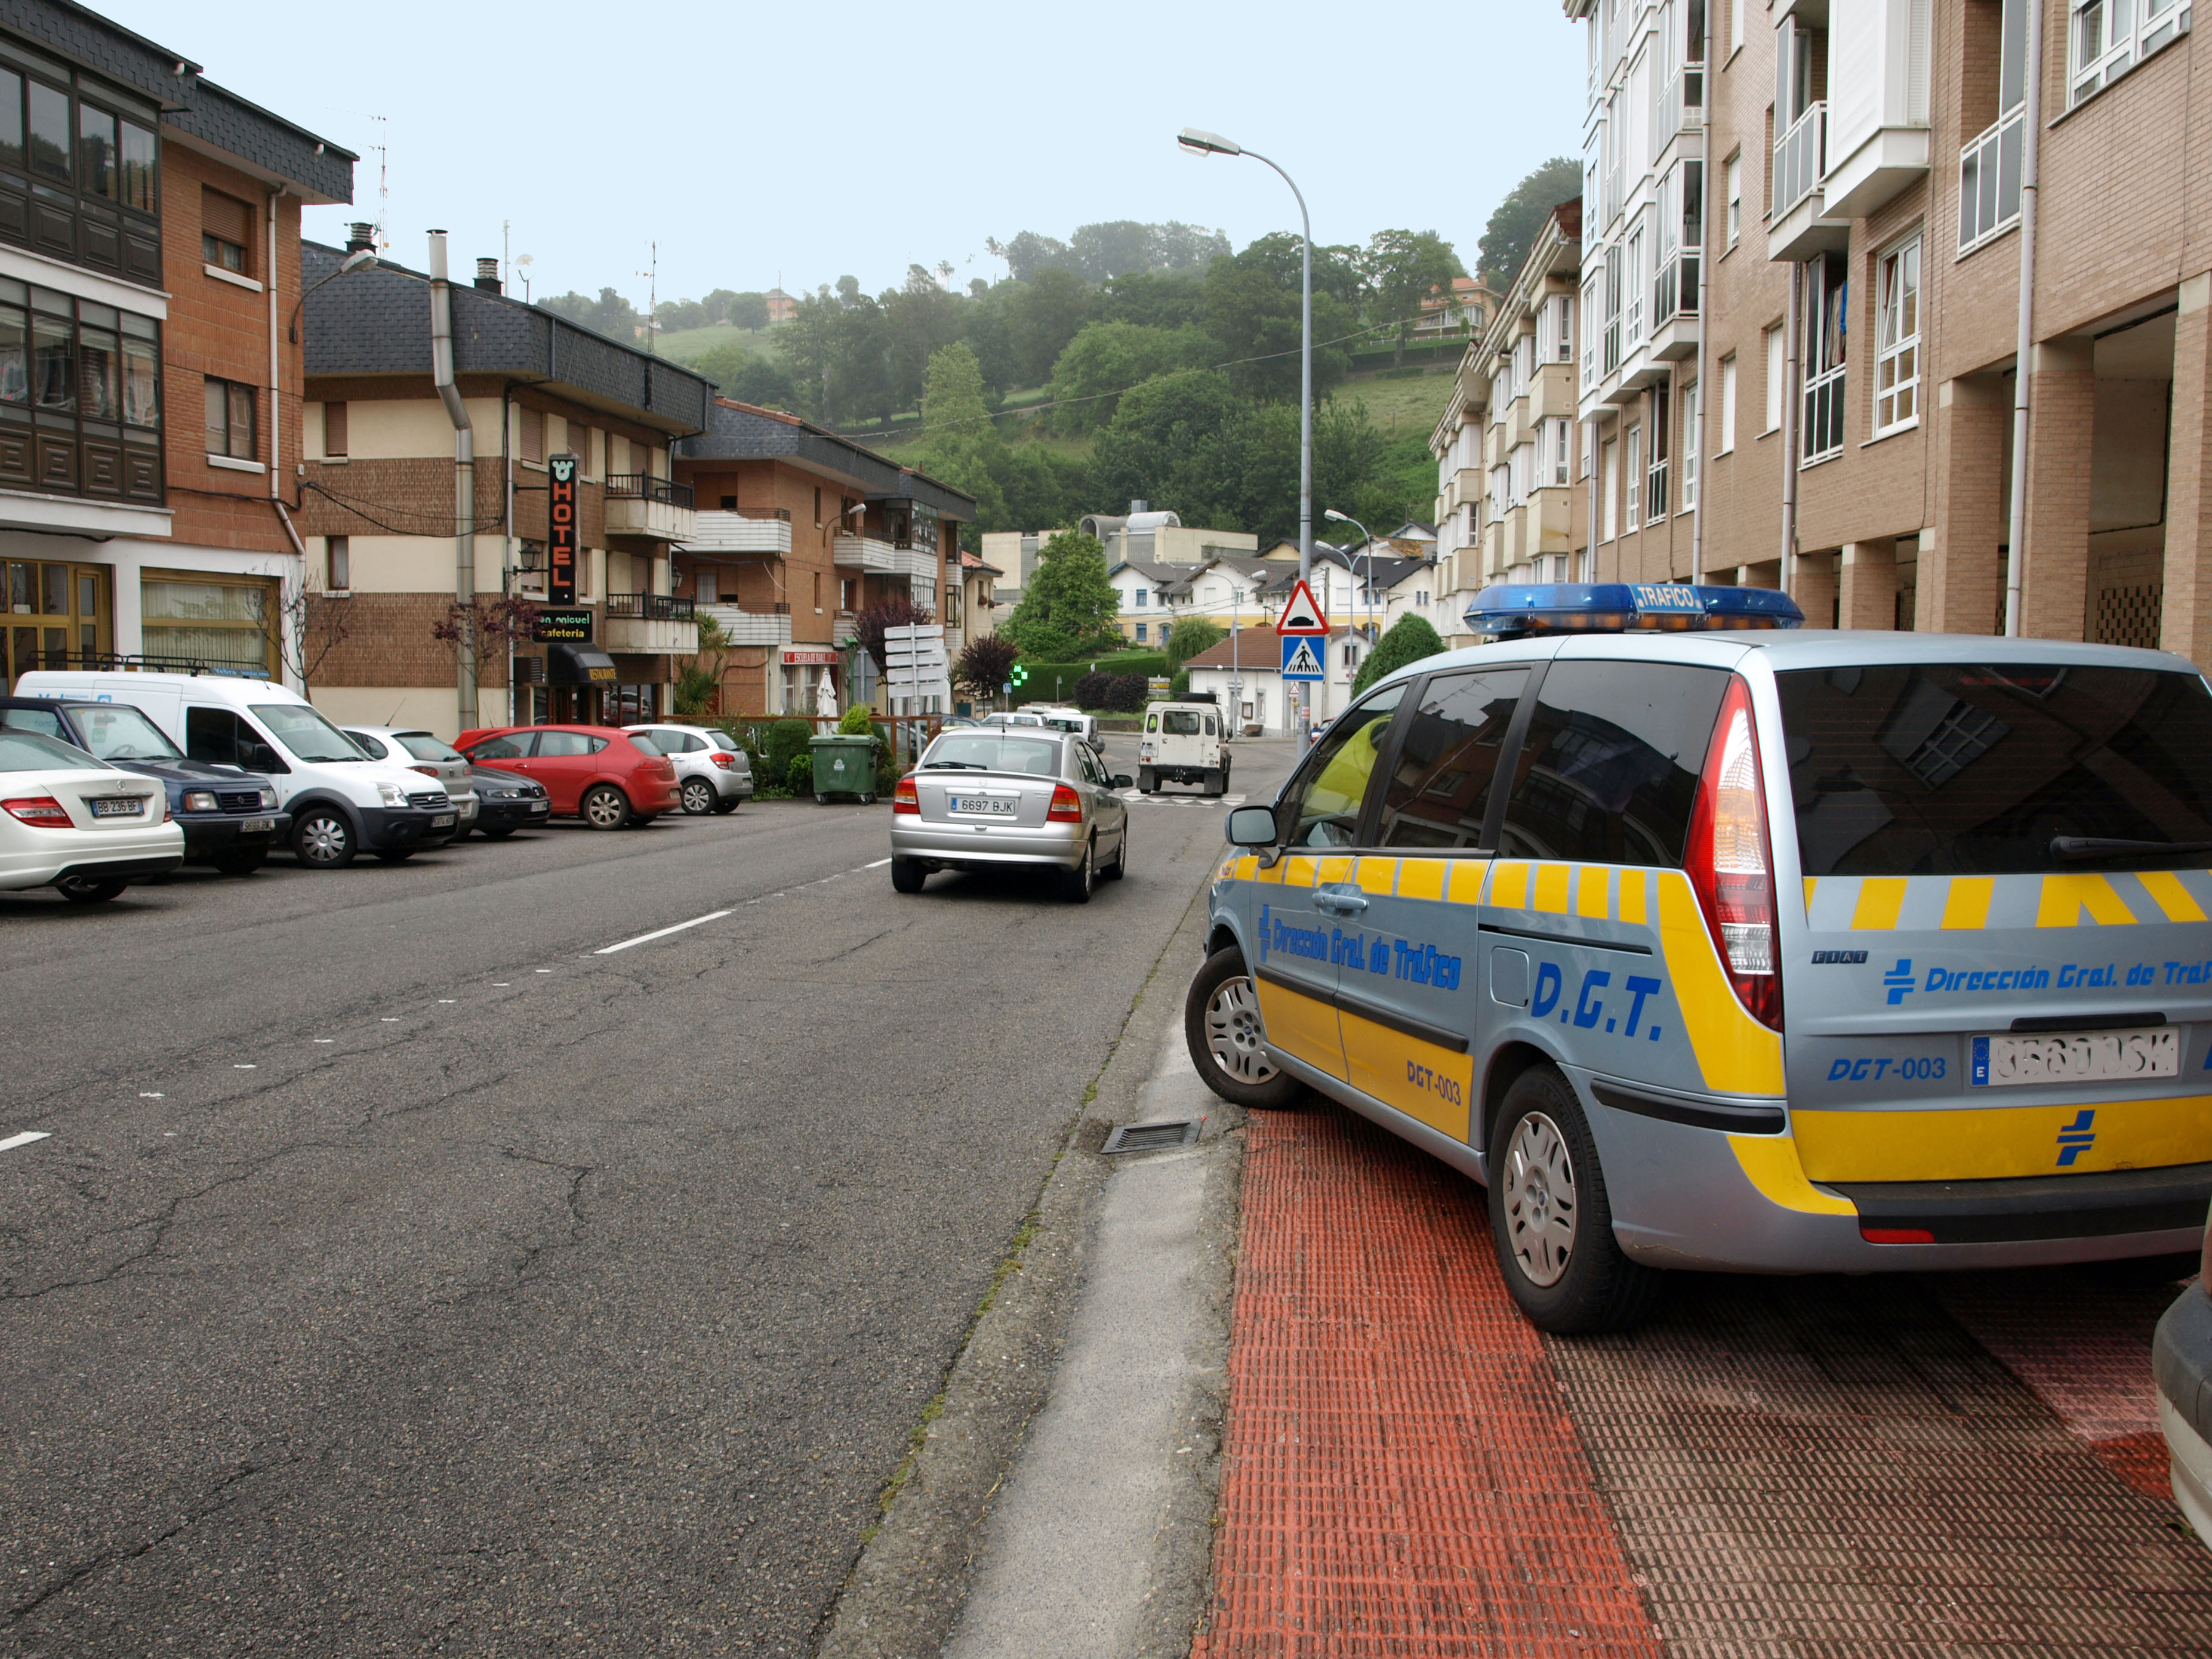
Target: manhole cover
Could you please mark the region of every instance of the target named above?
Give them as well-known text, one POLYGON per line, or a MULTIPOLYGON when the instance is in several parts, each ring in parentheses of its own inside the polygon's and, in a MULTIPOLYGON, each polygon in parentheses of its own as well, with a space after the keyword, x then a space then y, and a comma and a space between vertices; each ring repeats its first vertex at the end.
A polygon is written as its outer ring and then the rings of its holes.
POLYGON ((1116 1126, 1109 1135, 1102 1150, 1107 1155, 1142 1152, 1192 1145, 1199 1139, 1203 1120, 1182 1120, 1116 1126))

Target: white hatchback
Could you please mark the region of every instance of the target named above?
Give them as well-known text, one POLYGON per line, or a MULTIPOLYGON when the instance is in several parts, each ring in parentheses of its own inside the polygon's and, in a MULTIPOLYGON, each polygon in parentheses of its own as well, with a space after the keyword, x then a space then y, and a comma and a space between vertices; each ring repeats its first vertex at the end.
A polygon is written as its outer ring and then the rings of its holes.
POLYGON ((670 760, 678 776, 683 809, 688 814, 728 813, 755 796, 755 785, 748 754, 725 732, 708 727, 652 722, 623 727, 628 733, 649 738, 654 747, 670 760))
POLYGON ((173 870, 184 861, 184 833, 171 816, 159 781, 122 771, 70 744, 35 732, 0 729, 0 889, 17 890, 50 884, 72 902, 100 902, 114 898, 129 884, 173 870))

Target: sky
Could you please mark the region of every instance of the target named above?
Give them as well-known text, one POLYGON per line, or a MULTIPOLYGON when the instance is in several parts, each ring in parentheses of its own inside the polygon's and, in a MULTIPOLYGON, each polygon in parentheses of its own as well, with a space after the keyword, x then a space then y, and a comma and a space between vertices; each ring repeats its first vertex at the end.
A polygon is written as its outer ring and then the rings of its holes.
POLYGON ((1273 158, 1304 191, 1317 243, 1353 243, 1383 228, 1437 230, 1470 266, 1488 213, 1527 171, 1581 144, 1583 40, 1553 0, 1471 0, 1461 5, 1182 4, 1133 0, 1109 6, 952 4, 543 3, 519 11, 445 0, 387 0, 309 7, 258 0, 204 7, 164 0, 88 0, 99 11, 202 65, 206 77, 358 155, 353 208, 308 208, 307 234, 338 244, 349 220, 380 218, 378 144, 389 167, 381 212, 391 258, 420 269, 430 227, 448 229, 457 272, 507 246, 533 298, 611 285, 643 309, 657 252, 659 299, 781 287, 795 294, 851 273, 872 293, 899 284, 911 263, 953 264, 955 286, 1006 275, 985 243, 1029 229, 1064 239, 1079 223, 1177 220, 1226 231, 1235 246, 1298 223, 1289 191, 1256 161, 1184 155, 1172 140, 1185 125, 1216 131, 1273 158))

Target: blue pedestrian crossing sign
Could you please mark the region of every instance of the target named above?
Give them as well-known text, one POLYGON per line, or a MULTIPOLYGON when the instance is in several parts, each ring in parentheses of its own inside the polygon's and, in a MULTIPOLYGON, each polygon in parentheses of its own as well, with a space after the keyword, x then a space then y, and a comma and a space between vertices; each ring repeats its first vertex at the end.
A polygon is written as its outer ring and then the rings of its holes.
POLYGON ((1322 653, 1326 648, 1326 641, 1305 635, 1288 635, 1281 638, 1282 653, 1281 677, 1287 681, 1321 681, 1325 678, 1322 653))

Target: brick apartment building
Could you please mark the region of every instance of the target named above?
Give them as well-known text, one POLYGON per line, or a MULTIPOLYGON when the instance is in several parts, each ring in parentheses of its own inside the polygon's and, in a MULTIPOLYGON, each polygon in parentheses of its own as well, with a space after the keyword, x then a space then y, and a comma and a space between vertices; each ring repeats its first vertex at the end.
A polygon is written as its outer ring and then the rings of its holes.
MULTIPOLYGON (((713 384, 629 343, 609 339, 503 294, 496 260, 478 260, 476 281, 452 285, 456 384, 474 433, 474 583, 481 605, 511 595, 544 610, 520 640, 487 639, 479 654, 478 722, 629 721, 667 716, 678 663, 697 648, 690 600, 672 596, 671 547, 694 533, 690 489, 670 477, 672 445, 705 426, 713 384), (577 560, 572 602, 548 584, 548 460, 566 453, 579 457, 577 560)), ((391 261, 341 274, 345 251, 306 244, 306 411, 298 515, 315 594, 304 634, 314 701, 334 718, 367 723, 412 722, 451 738, 459 724, 457 653, 436 631, 453 618, 457 592, 454 427, 433 385, 429 279, 391 261)), ((365 225, 351 247, 368 246, 365 225)))
POLYGON ((1493 305, 1491 323, 1466 349, 1454 389, 1431 443, 1439 465, 1436 585, 1447 598, 1440 605, 1439 633, 1455 646, 1474 643, 1464 623, 1465 603, 1491 581, 1559 581, 1571 579, 1587 538, 1586 494, 1573 479, 1579 416, 1577 380, 1581 203, 1572 200, 1549 216, 1504 298, 1493 305))
POLYGON ((1566 0, 1589 39, 1579 479, 1597 505, 1594 571, 1602 579, 1690 575, 1695 491, 1705 489, 1705 578, 1789 586, 1814 623, 1990 634, 2004 629, 2013 467, 2025 468, 2021 632, 2029 635, 2159 645, 2212 665, 2212 205, 2190 186, 2212 171, 2212 137, 2192 118, 2198 88, 2189 0, 1566 0), (2039 225, 2033 252, 2026 454, 2011 453, 2023 249, 2021 176, 2029 143, 2039 145, 2039 225), (1697 260, 1710 247, 1705 339, 1698 339, 1697 260), (2040 63, 2030 61, 2030 5, 2041 5, 2040 63), (1711 226, 1697 211, 1709 141, 1711 226), (1717 46, 1704 63, 1707 3, 1717 46), (1697 396, 1700 356, 1711 396, 1697 396))
POLYGON ((286 477, 299 459, 301 359, 288 327, 298 295, 300 208, 350 200, 354 156, 201 78, 198 65, 73 4, 25 0, 0 20, 0 685, 30 668, 119 657, 216 661, 300 682, 296 625, 303 601, 303 561, 286 477))
POLYGON ((975 498, 796 416, 717 398, 701 432, 678 445, 674 474, 700 503, 696 528, 676 551, 673 589, 716 621, 731 644, 724 663, 722 707, 729 714, 813 713, 821 681, 829 679, 841 707, 876 698, 873 661, 853 648, 855 612, 883 598, 904 594, 946 626, 948 652, 956 658, 964 641, 969 589, 989 590, 962 576, 958 527, 975 519, 975 498))

